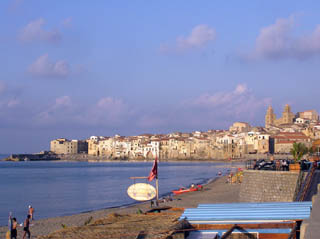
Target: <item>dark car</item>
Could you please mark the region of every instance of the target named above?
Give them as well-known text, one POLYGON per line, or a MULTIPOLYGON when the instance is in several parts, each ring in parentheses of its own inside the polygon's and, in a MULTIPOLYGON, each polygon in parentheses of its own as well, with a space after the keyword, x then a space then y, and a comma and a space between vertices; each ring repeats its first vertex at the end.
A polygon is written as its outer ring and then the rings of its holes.
POLYGON ((276 166, 274 162, 272 161, 266 161, 263 159, 257 161, 255 167, 254 165, 254 169, 261 170, 275 170, 276 168, 276 166))

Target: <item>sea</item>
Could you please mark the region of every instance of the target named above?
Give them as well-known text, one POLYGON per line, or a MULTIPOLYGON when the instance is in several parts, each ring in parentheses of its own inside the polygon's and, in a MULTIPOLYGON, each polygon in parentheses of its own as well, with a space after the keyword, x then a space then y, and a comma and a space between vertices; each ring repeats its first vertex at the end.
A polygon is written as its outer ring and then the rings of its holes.
MULTIPOLYGON (((22 222, 26 216, 29 204, 33 206, 35 210, 35 219, 69 215, 100 209, 115 207, 122 207, 137 203, 127 195, 127 188, 134 183, 147 183, 147 179, 130 179, 130 177, 143 177, 148 175, 152 167, 152 162, 110 162, 98 163, 76 162, 45 161, 39 162, 30 161, 24 162, 10 162, 0 161, 0 226, 7 225, 9 212, 12 212, 13 216, 17 218, 18 222, 22 222)), ((195 183, 203 184, 215 179, 218 175, 219 171, 223 174, 227 174, 230 170, 230 164, 224 163, 198 162, 159 162, 158 166, 159 188, 159 196, 169 195, 172 190, 195 183)), ((149 183, 155 186, 155 181, 149 183)))

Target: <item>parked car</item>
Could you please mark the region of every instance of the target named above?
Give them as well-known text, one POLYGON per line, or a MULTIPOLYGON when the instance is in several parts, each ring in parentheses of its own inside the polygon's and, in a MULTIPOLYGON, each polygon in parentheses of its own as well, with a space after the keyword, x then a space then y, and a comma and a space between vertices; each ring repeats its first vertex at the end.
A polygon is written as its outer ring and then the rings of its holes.
POLYGON ((274 161, 267 161, 263 159, 257 161, 254 167, 254 169, 261 170, 274 170, 276 169, 276 165, 275 165, 274 161))

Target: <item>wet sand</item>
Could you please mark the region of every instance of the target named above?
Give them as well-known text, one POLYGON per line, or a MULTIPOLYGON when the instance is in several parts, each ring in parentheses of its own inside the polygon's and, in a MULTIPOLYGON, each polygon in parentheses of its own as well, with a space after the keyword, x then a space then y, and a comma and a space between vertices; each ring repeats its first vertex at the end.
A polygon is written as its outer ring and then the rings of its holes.
MULTIPOLYGON (((217 178, 217 179, 205 185, 202 191, 191 192, 180 195, 174 196, 172 201, 165 202, 161 202, 159 206, 168 206, 182 208, 193 208, 198 206, 198 204, 205 203, 231 203, 239 201, 239 196, 240 184, 226 184, 227 176, 217 178)), ((110 213, 115 212, 119 214, 124 214, 135 213, 139 210, 145 212, 151 209, 150 202, 133 205, 125 208, 115 208, 105 209, 84 213, 61 217, 57 217, 37 220, 32 222, 33 226, 30 227, 32 238, 42 235, 46 235, 62 228, 62 225, 69 226, 81 226, 92 217, 92 221, 105 217, 110 213)), ((0 227, 0 239, 5 238, 5 232, 7 231, 7 227, 0 227)), ((22 238, 23 233, 22 231, 22 227, 18 227, 18 238, 22 238)))

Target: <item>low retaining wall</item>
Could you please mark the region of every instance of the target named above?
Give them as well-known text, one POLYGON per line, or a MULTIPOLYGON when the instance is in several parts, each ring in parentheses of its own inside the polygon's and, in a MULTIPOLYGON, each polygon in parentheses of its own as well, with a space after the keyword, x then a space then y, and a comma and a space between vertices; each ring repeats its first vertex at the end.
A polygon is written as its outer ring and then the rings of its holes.
POLYGON ((299 172, 283 171, 273 171, 251 170, 245 170, 243 174, 243 181, 240 187, 240 202, 267 202, 271 201, 284 202, 290 202, 294 200, 296 192, 299 182, 299 172))

